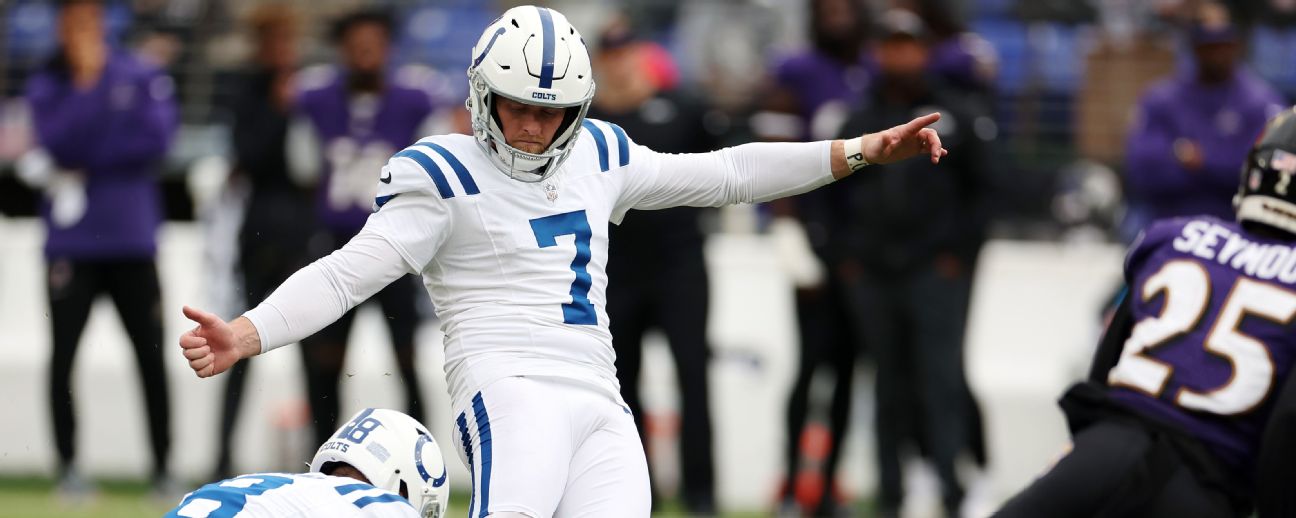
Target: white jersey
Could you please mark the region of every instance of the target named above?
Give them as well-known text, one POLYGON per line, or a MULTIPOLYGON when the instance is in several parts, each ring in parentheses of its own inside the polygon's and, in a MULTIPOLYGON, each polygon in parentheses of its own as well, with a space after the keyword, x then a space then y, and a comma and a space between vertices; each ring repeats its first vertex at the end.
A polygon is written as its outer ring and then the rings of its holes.
POLYGON ((503 175, 471 135, 444 135, 425 138, 394 155, 381 171, 375 210, 362 231, 346 246, 289 278, 279 290, 246 314, 261 334, 263 352, 310 335, 405 273, 420 273, 441 320, 445 337, 446 370, 451 396, 459 408, 491 381, 510 376, 553 376, 590 384, 619 400, 606 301, 609 222, 619 222, 630 209, 657 209, 676 206, 711 206, 767 200, 804 192, 832 181, 828 142, 749 144, 710 153, 679 155, 658 153, 633 143, 619 127, 602 121, 587 120, 571 153, 558 172, 542 183, 525 183, 503 175))
MULTIPOLYGON (((663 155, 632 143, 620 127, 602 121, 586 120, 579 141, 559 172, 544 182, 526 184, 501 174, 471 135, 429 136, 394 156, 383 170, 377 201, 378 212, 369 225, 395 245, 414 271, 420 272, 444 326, 447 372, 452 395, 460 401, 500 377, 525 375, 565 377, 594 384, 619 400, 606 304, 608 222, 619 222, 629 209, 650 209, 684 205, 714 206, 752 199, 742 182, 726 183, 722 164, 709 168, 713 173, 678 175, 662 169, 663 155), (405 210, 418 215, 421 225, 396 225, 410 218, 378 218, 387 210, 405 210)), ((826 151, 815 148, 824 161, 814 178, 821 185, 829 180, 826 151)))
POLYGON ((266 473, 246 475, 206 485, 185 496, 177 507, 164 518, 418 518, 418 514, 408 500, 398 495, 348 477, 329 476, 317 473, 297 474, 266 473))

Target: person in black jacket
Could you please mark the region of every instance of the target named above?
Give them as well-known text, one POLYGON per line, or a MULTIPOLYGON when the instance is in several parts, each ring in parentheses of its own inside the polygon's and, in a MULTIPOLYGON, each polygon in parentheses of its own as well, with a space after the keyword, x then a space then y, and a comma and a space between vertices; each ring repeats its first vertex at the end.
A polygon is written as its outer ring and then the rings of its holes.
MULTIPOLYGON (((607 269, 610 283, 607 306, 616 357, 617 375, 623 397, 632 411, 642 439, 647 440, 639 385, 643 335, 649 330, 660 329, 668 340, 678 376, 682 410, 680 446, 682 470, 682 500, 689 513, 714 514, 714 473, 708 373, 710 355, 706 335, 709 294, 703 247, 705 241, 699 219, 705 209, 689 207, 652 211, 633 211, 620 225, 610 228, 610 240, 618 244, 610 249, 607 269)), ((659 152, 692 153, 716 150, 716 136, 705 128, 706 107, 693 97, 671 88, 670 63, 662 60, 666 54, 650 43, 637 39, 625 20, 617 20, 604 31, 593 64, 601 79, 588 116, 618 125, 635 137, 637 142, 659 152)))
MULTIPOLYGON (((312 221, 310 192, 295 183, 289 172, 286 143, 294 90, 293 76, 297 62, 297 22, 295 13, 284 5, 265 5, 252 12, 250 22, 256 42, 253 65, 241 75, 237 96, 232 104, 234 167, 232 181, 245 183, 251 189, 239 237, 239 262, 244 284, 242 293, 249 307, 257 304, 292 273, 307 264, 306 248, 309 230, 302 227, 312 221)), ((220 441, 214 479, 232 477, 230 439, 236 422, 250 362, 242 362, 232 368, 226 385, 220 428, 220 441)))
POLYGON ((942 482, 945 511, 952 517, 958 513, 964 491, 955 471, 955 459, 970 445, 972 401, 964 374, 963 333, 976 258, 986 232, 989 170, 985 162, 988 119, 971 103, 926 74, 928 50, 923 22, 907 11, 890 11, 881 18, 884 36, 875 49, 880 72, 869 98, 844 124, 842 135, 886 127, 921 112, 940 111, 939 130, 951 154, 938 168, 927 162, 888 164, 851 182, 833 210, 841 223, 829 241, 828 262, 845 285, 846 299, 860 335, 874 355, 877 368, 877 426, 880 479, 879 504, 883 515, 894 515, 903 500, 901 461, 905 446, 913 446, 929 455, 942 482))

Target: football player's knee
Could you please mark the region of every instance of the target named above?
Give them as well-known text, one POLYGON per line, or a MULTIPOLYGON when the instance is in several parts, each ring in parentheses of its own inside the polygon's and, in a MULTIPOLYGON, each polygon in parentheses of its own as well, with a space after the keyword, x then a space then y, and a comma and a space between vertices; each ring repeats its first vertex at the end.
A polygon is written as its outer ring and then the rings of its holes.
POLYGON ((486 516, 490 518, 537 518, 530 515, 518 512, 510 511, 506 511, 502 512, 493 512, 486 516))

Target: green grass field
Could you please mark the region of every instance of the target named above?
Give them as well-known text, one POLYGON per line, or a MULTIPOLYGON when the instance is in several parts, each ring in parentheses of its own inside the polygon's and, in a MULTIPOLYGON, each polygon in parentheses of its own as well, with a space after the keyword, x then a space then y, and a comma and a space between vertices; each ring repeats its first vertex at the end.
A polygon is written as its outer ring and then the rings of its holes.
MULTIPOLYGON (((148 485, 140 481, 124 481, 106 480, 98 481, 98 494, 92 501, 78 505, 69 505, 58 501, 53 492, 54 483, 50 480, 37 478, 0 478, 0 518, 129 518, 160 517, 177 502, 160 502, 151 497, 148 485)), ((462 517, 468 505, 468 493, 456 493, 452 495, 450 517, 462 517)), ((679 510, 676 502, 663 502, 661 512, 654 514, 660 517, 684 516, 679 510)), ((726 513, 721 515, 726 518, 751 518, 768 515, 763 513, 726 513)))

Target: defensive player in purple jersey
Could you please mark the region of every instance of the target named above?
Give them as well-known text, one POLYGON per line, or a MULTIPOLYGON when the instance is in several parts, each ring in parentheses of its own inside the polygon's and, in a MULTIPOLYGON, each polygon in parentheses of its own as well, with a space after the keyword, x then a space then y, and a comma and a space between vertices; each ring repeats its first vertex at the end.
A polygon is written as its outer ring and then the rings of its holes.
POLYGON ((1074 436, 1074 450, 1002 509, 1001 516, 1246 516, 1258 505, 1261 516, 1290 516, 1280 509, 1291 509, 1292 457, 1277 453, 1290 451, 1296 410, 1296 385, 1287 382, 1296 358, 1296 189, 1289 185, 1296 170, 1296 110, 1287 110, 1271 120, 1249 154, 1235 201, 1236 222, 1201 216, 1161 220, 1148 227, 1130 250, 1124 272, 1130 289, 1102 339, 1089 380, 1072 388, 1061 400, 1074 436))

